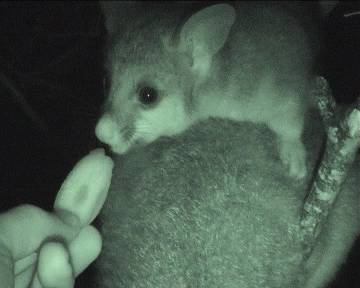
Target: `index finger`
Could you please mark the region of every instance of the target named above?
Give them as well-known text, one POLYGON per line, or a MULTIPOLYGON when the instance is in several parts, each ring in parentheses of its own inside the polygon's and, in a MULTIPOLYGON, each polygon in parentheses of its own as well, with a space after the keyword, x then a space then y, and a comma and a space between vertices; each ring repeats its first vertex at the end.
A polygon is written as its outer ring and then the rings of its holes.
POLYGON ((3 253, 10 253, 13 260, 16 261, 36 251, 40 245, 46 238, 58 235, 70 242, 80 231, 80 226, 70 226, 63 222, 59 217, 54 214, 32 205, 26 204, 9 210, 0 216, 0 248, 3 253))

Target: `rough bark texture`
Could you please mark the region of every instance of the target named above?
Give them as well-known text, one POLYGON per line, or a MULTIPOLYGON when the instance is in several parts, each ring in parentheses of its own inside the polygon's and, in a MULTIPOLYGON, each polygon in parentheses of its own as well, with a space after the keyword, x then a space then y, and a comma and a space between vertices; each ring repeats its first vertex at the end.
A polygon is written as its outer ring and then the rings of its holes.
POLYGON ((315 96, 318 102, 319 111, 322 117, 327 135, 325 151, 314 181, 304 204, 304 209, 301 222, 306 256, 309 256, 322 229, 333 206, 333 204, 341 190, 342 185, 353 163, 360 144, 360 101, 358 101, 357 106, 350 109, 344 113, 341 113, 340 108, 337 108, 329 87, 327 81, 322 77, 317 77, 315 87, 315 96))

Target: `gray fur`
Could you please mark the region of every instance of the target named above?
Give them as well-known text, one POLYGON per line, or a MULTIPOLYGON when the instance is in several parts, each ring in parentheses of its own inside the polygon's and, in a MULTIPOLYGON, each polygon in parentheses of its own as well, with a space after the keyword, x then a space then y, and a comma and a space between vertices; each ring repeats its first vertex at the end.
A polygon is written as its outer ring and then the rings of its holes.
MULTIPOLYGON (((96 264, 99 271, 97 287, 142 288, 194 287, 199 288, 256 288, 260 287, 275 288, 320 288, 334 276, 336 270, 344 259, 359 229, 358 194, 355 187, 360 185, 355 168, 346 183, 327 226, 309 263, 302 262, 302 250, 299 239, 298 226, 302 201, 311 177, 301 184, 295 184, 283 175, 287 173, 278 158, 274 147, 275 135, 264 126, 247 123, 236 124, 228 121, 211 120, 196 126, 178 138, 156 141, 145 149, 141 148, 117 159, 110 193, 101 214, 103 242, 103 250, 96 264), (313 281, 308 286, 304 285, 309 278, 313 281)), ((313 170, 320 155, 322 131, 318 124, 321 120, 314 118, 307 126, 305 140, 313 170)))
POLYGON ((208 3, 148 1, 131 3, 103 3, 108 33, 108 39, 106 65, 112 81, 108 103, 110 108, 99 121, 96 132, 99 139, 110 146, 115 153, 126 153, 138 139, 147 144, 162 136, 177 135, 199 121, 212 117, 266 124, 279 136, 279 153, 284 164, 288 166, 290 175, 296 178, 302 178, 306 174, 305 151, 300 138, 303 130, 304 115, 309 106, 309 89, 313 74, 312 67, 317 47, 316 18, 314 6, 303 2, 245 2, 231 2, 231 4, 212 5, 208 3), (138 88, 145 85, 152 87, 161 94, 161 100, 150 109, 145 109, 138 100, 138 88), (131 131, 132 139, 128 139, 121 131, 131 131), (106 133, 112 129, 114 133, 106 133))
MULTIPOLYGON (((300 138, 305 112, 308 107, 308 82, 312 74, 311 67, 317 46, 315 29, 311 22, 316 21, 305 2, 247 2, 235 3, 238 15, 231 37, 238 38, 233 44, 227 43, 214 58, 213 72, 205 85, 198 84, 187 68, 192 60, 187 50, 174 57, 174 50, 165 48, 162 36, 170 34, 171 44, 181 42, 178 36, 190 16, 208 3, 181 2, 119 3, 104 7, 108 32, 107 66, 112 78, 107 115, 97 131, 102 141, 116 148, 118 138, 113 137, 119 129, 133 135, 129 129, 142 115, 134 99, 138 78, 146 74, 147 81, 159 82, 176 105, 184 105, 189 119, 196 113, 243 121, 238 123, 216 119, 208 119, 201 122, 182 123, 184 129, 178 129, 172 139, 161 137, 147 146, 131 147, 126 143, 117 150, 128 154, 117 157, 110 193, 100 217, 102 234, 104 240, 102 253, 96 264, 99 273, 95 287, 178 288, 317 288, 324 287, 344 260, 359 229, 358 193, 354 190, 360 183, 355 177, 357 166, 348 179, 315 251, 307 263, 302 260, 303 253, 298 231, 301 206, 320 155, 323 131, 318 118, 308 120, 304 137, 306 147, 309 173, 303 181, 295 182, 289 179, 278 154, 276 133, 283 130, 295 137, 295 143, 290 141, 291 155, 295 155, 300 147, 300 162, 305 155, 300 138), (269 83, 275 85, 258 101, 253 100, 254 91, 268 88, 269 83), (270 75, 271 82, 262 82, 264 75, 270 75), (228 93, 229 84, 237 93, 228 93)), ((165 106, 161 113, 153 114, 154 124, 177 124, 177 119, 170 118, 163 121, 162 116, 170 106, 165 106)))

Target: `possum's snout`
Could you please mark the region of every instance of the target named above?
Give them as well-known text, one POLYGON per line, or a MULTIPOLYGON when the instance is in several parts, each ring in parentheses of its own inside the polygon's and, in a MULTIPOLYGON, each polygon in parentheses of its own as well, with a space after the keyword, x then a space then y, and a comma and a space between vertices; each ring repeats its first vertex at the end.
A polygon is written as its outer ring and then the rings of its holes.
POLYGON ((128 142, 124 138, 119 129, 118 125, 111 115, 105 113, 99 120, 95 128, 95 134, 98 139, 105 144, 109 145, 111 149, 114 153, 123 154, 128 151, 130 146, 128 142))

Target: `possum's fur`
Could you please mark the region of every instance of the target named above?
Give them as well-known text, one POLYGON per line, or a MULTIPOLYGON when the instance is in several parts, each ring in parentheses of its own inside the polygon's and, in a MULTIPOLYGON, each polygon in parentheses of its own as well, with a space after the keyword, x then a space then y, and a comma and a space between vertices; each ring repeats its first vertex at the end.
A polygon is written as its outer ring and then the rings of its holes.
MULTIPOLYGON (((193 127, 182 135, 172 139, 160 139, 145 148, 140 148, 115 159, 115 168, 108 198, 100 216, 103 239, 103 250, 95 265, 98 271, 96 287, 113 288, 170 288, 260 288, 318 288, 330 281, 346 256, 359 229, 359 218, 358 192, 356 188, 360 186, 360 180, 355 177, 359 170, 359 165, 355 167, 346 182, 314 253, 308 262, 304 263, 298 228, 301 207, 311 176, 302 183, 296 184, 285 176, 286 171, 277 156, 274 134, 265 126, 248 123, 235 123, 228 121, 210 120, 193 127)), ((310 171, 314 170, 321 151, 323 131, 316 116, 306 125, 304 139, 309 155, 310 171)))
POLYGON ((106 61, 106 67, 111 80, 103 116, 99 119, 96 129, 96 134, 99 139, 110 146, 113 152, 120 154, 126 153, 138 143, 148 144, 162 136, 172 136, 183 132, 194 124, 210 117, 215 117, 239 121, 249 121, 268 125, 279 137, 278 145, 280 157, 289 169, 289 175, 300 179, 306 175, 305 150, 300 138, 303 130, 304 115, 310 105, 309 89, 313 75, 313 64, 318 45, 316 28, 310 29, 311 23, 316 23, 317 16, 310 14, 315 3, 278 1, 246 2, 239 1, 228 4, 210 5, 202 1, 198 4, 183 2, 148 1, 116 5, 110 3, 104 7, 108 35, 106 61), (155 105, 143 105, 139 99, 139 91, 145 87, 151 87, 160 95, 155 105))
POLYGON ((162 36, 172 31, 179 17, 186 10, 182 4, 195 2, 129 2, 126 10, 119 4, 120 10, 110 3, 103 3, 109 35, 107 55, 107 67, 112 80, 105 111, 107 115, 97 134, 100 140, 116 148, 117 142, 124 144, 126 155, 116 156, 114 173, 108 198, 100 216, 103 250, 96 263, 97 275, 96 288, 322 288, 332 278, 346 256, 359 230, 358 188, 360 180, 355 177, 360 165, 354 168, 346 183, 314 252, 305 263, 299 232, 300 213, 304 198, 321 153, 323 133, 319 118, 310 119, 305 128, 304 141, 308 155, 308 173, 304 181, 296 182, 287 177, 287 170, 279 158, 275 131, 268 128, 277 118, 282 126, 294 127, 286 131, 301 133, 302 128, 291 124, 293 119, 302 126, 304 99, 296 96, 307 96, 307 78, 314 55, 311 51, 316 41, 307 41, 307 29, 312 30, 308 10, 297 9, 312 1, 269 2, 239 2, 245 8, 249 5, 249 11, 239 9, 239 22, 245 30, 241 36, 243 47, 227 46, 223 49, 239 49, 241 53, 233 62, 219 59, 214 69, 228 67, 235 63, 238 70, 236 76, 242 93, 234 93, 234 97, 241 96, 243 101, 232 101, 238 105, 228 105, 236 115, 252 122, 235 122, 211 119, 195 124, 185 122, 194 116, 191 112, 204 113, 207 107, 218 109, 223 114, 209 116, 231 116, 228 109, 218 108, 219 99, 230 100, 224 91, 215 91, 235 76, 224 68, 219 78, 200 88, 207 89, 201 103, 190 97, 194 82, 185 62, 175 60, 164 46, 162 36), (141 109, 136 101, 135 86, 144 75, 166 90, 167 94, 157 107, 162 109, 141 109), (273 67, 284 92, 293 89, 300 109, 289 109, 289 98, 273 98, 265 83, 263 88, 258 73, 273 67), (159 138, 150 144, 128 150, 128 139, 117 140, 139 134, 136 124, 140 119, 146 127, 145 136, 152 133, 157 136, 173 135, 173 139, 159 138), (264 97, 251 105, 251 93, 258 85, 264 97), (292 14, 283 15, 284 10, 272 10, 274 4, 288 6, 292 14), (167 126, 173 134, 154 133, 163 126, 167 126), (256 121, 267 113, 269 122, 256 121), (265 5, 266 9, 251 8, 253 5, 265 5), (308 26, 297 26, 303 20, 308 26))

